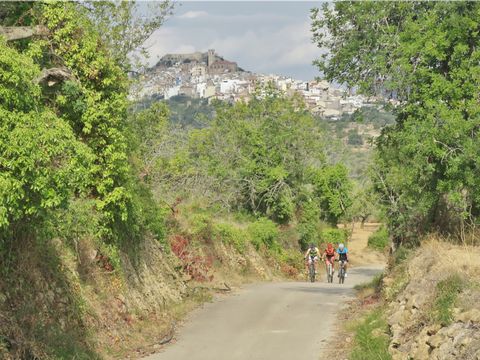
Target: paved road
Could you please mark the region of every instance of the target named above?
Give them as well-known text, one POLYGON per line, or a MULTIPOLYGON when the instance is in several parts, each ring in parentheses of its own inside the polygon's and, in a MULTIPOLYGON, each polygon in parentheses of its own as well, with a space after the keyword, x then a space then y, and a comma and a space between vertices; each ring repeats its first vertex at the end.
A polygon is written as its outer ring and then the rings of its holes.
POLYGON ((367 281, 382 269, 361 267, 351 269, 344 285, 323 283, 289 282, 259 284, 248 286, 232 295, 206 305, 194 313, 179 331, 177 342, 168 346, 161 352, 145 359, 151 360, 271 360, 318 360, 326 341, 332 334, 336 313, 348 299, 354 296, 353 285, 367 281))

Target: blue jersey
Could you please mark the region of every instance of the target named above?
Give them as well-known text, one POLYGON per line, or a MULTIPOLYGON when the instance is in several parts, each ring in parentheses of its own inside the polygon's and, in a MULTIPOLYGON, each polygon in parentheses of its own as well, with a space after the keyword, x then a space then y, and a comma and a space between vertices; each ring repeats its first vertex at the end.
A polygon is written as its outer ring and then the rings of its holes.
POLYGON ((345 246, 343 250, 340 250, 339 248, 336 250, 339 255, 339 260, 343 261, 346 260, 347 260, 347 256, 348 250, 345 246))

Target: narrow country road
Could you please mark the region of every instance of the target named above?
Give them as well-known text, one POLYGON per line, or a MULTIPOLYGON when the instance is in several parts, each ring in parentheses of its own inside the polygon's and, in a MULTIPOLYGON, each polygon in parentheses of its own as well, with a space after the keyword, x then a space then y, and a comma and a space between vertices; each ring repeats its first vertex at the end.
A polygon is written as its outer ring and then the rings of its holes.
POLYGON ((356 267, 351 269, 344 285, 326 283, 321 272, 321 281, 316 283, 298 282, 265 283, 247 286, 236 293, 208 304, 193 313, 177 335, 177 342, 168 346, 161 352, 145 358, 151 360, 245 360, 317 360, 320 356, 328 338, 332 336, 336 314, 348 300, 354 296, 353 286, 367 281, 380 271, 381 267, 356 267))

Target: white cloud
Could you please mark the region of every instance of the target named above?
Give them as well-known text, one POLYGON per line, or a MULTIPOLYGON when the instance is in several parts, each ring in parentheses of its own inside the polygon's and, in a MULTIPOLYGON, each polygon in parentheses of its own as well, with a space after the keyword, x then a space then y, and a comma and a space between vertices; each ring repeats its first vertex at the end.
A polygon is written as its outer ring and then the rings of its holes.
POLYGON ((310 42, 309 23, 307 22, 284 26, 272 31, 272 29, 267 29, 261 32, 252 30, 247 30, 242 34, 235 36, 229 36, 217 39, 211 42, 208 47, 216 49, 218 53, 233 61, 239 61, 239 65, 248 70, 253 69, 264 72, 273 72, 277 69, 298 66, 309 66, 315 58, 319 56, 320 52, 318 48, 310 42), (245 63, 241 63, 240 59, 244 59, 245 63))
POLYGON ((183 14, 178 16, 179 19, 193 19, 201 17, 205 17, 209 15, 208 12, 204 11, 187 11, 187 12, 183 14))
POLYGON ((186 42, 185 39, 184 34, 178 32, 176 29, 165 26, 155 32, 146 43, 146 46, 150 55, 148 62, 150 66, 154 65, 162 56, 168 53, 191 53, 196 51, 196 47, 190 43, 186 42))

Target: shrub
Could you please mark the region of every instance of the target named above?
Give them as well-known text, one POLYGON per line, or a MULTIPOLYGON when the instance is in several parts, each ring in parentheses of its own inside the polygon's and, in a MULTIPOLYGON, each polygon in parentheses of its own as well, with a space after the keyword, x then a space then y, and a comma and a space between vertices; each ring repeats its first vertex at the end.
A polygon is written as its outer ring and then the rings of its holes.
POLYGON ((335 244, 342 243, 346 243, 348 239, 348 230, 344 229, 327 229, 322 231, 320 235, 321 239, 324 243, 330 243, 335 244))
POLYGON ((213 234, 213 224, 212 220, 210 216, 205 214, 196 214, 192 217, 190 227, 191 225, 191 233, 196 239, 208 242, 212 240, 213 234))
POLYGON ((298 276, 299 271, 298 269, 290 265, 286 264, 282 264, 280 267, 281 271, 288 277, 294 278, 298 276))
POLYGON ((170 241, 172 252, 182 261, 182 268, 185 273, 191 276, 192 280, 200 282, 204 282, 213 280, 213 275, 211 274, 211 270, 213 262, 212 258, 194 252, 191 247, 190 240, 182 235, 175 235, 170 237, 170 241))
POLYGON ((383 251, 389 244, 390 243, 388 231, 386 227, 382 226, 368 238, 368 246, 376 250, 383 251))
POLYGON ((251 242, 258 251, 263 244, 267 249, 273 249, 279 246, 277 242, 279 235, 279 231, 277 227, 274 222, 265 218, 261 218, 256 221, 252 223, 248 226, 248 232, 250 236, 251 242))
POLYGON ((122 269, 121 264, 121 260, 119 250, 117 246, 114 244, 99 243, 99 252, 97 255, 96 259, 99 264, 107 271, 120 270, 122 269))
POLYGON ((246 241, 249 237, 247 232, 241 229, 226 223, 219 223, 213 225, 213 232, 214 236, 224 243, 227 244, 232 245, 235 249, 241 253, 244 253, 246 249, 246 241))
POLYGON ((294 214, 295 206, 292 197, 286 194, 282 194, 276 200, 271 207, 272 212, 271 217, 279 223, 284 224, 289 222, 292 218, 294 214))
POLYGON ((357 129, 351 129, 350 131, 349 129, 347 140, 348 144, 354 146, 360 146, 364 144, 364 141, 362 135, 359 134, 357 129))
POLYGON ((304 266, 304 260, 303 255, 300 251, 293 249, 288 250, 282 249, 281 250, 277 255, 276 257, 278 261, 282 264, 284 264, 297 269, 298 270, 302 270, 304 266))

